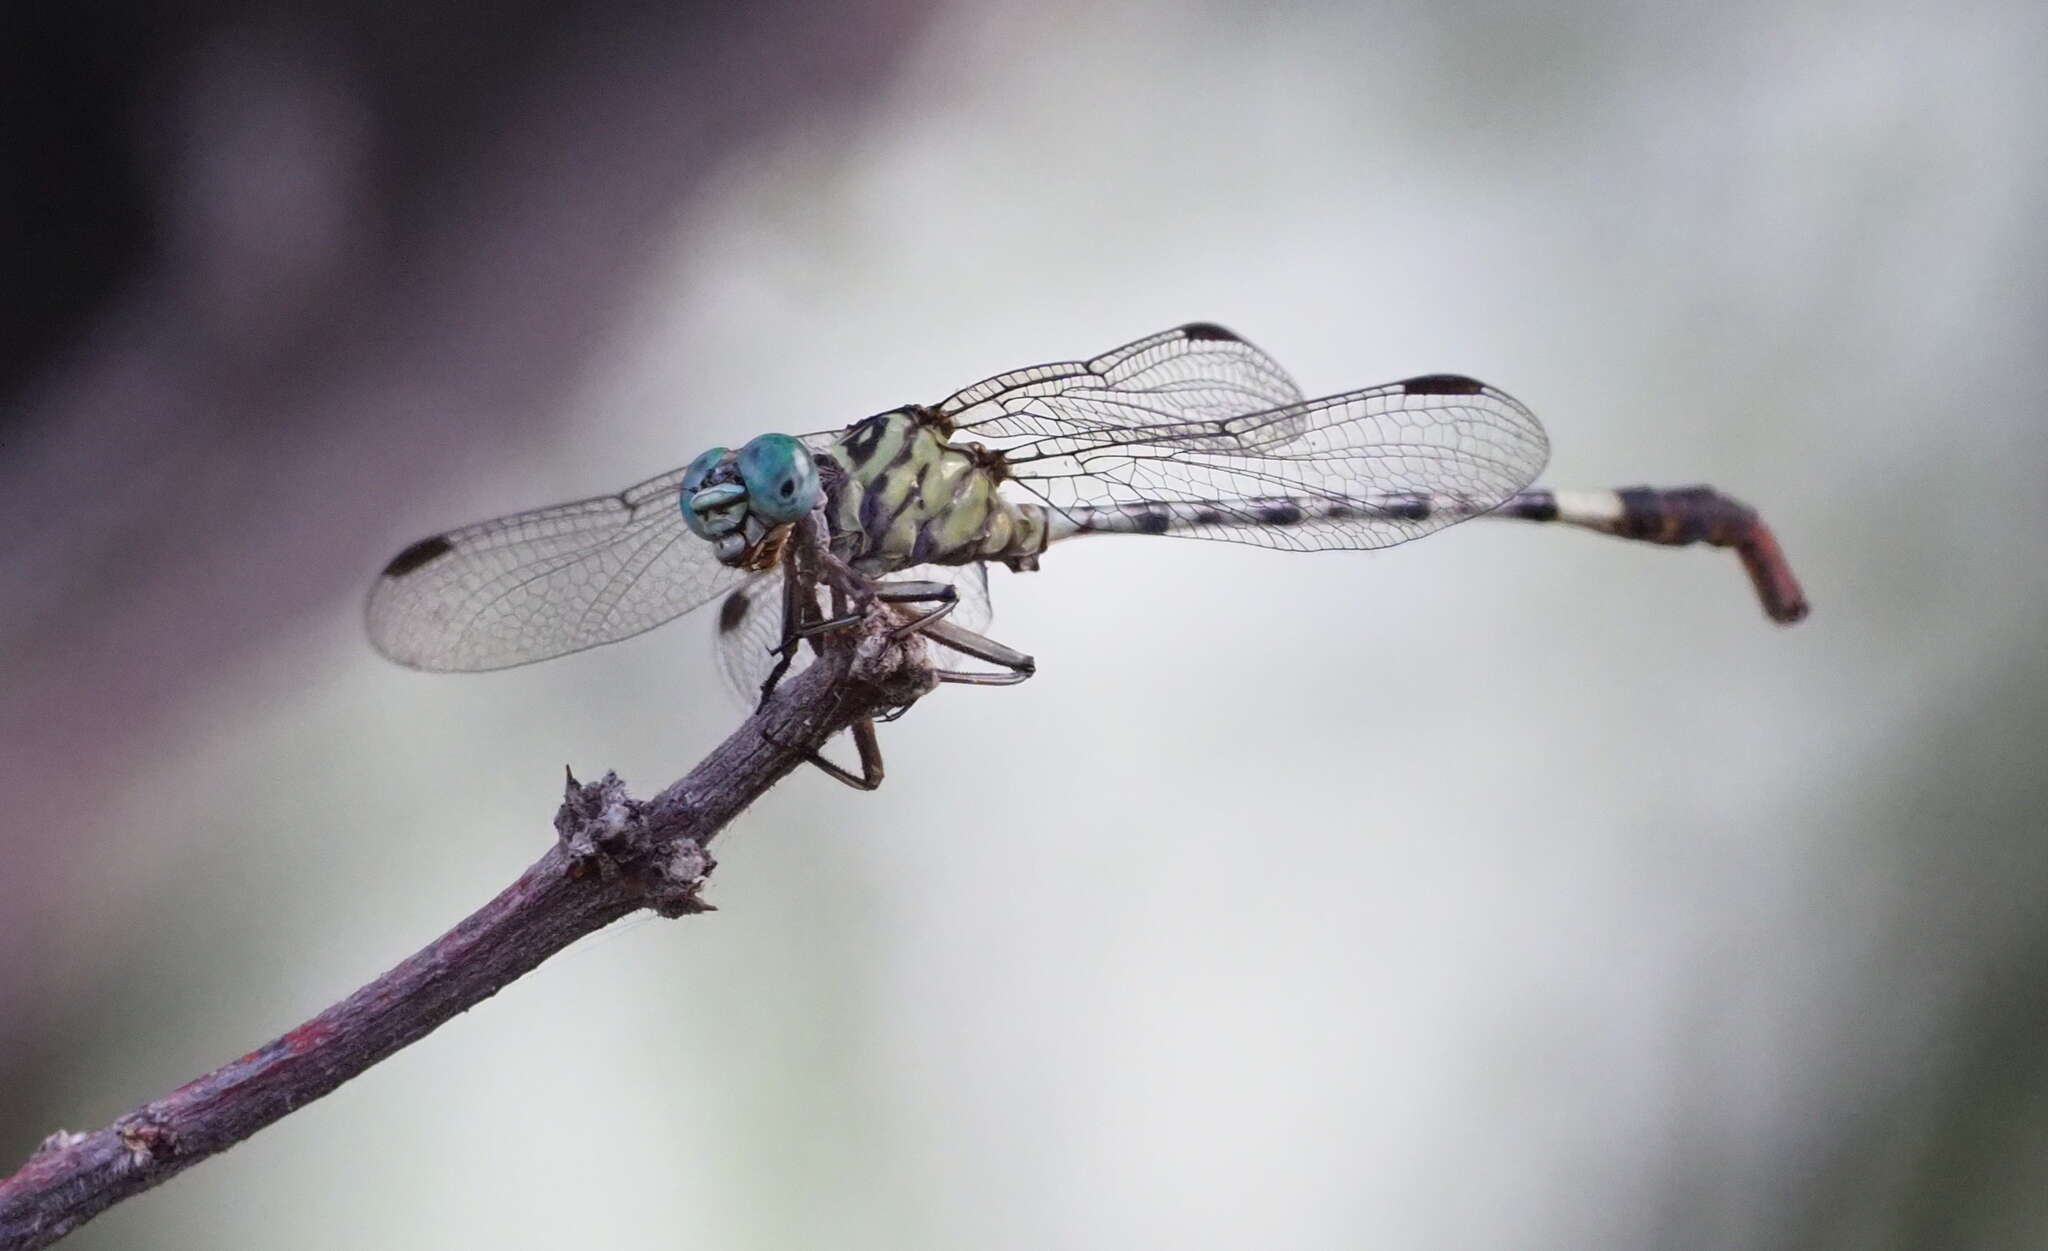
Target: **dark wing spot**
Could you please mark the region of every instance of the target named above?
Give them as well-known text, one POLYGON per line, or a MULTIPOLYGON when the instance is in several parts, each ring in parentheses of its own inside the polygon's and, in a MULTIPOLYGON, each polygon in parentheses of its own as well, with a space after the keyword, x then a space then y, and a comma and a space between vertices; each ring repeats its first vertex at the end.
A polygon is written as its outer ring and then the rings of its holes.
POLYGON ((736 590, 730 594, 721 605, 718 623, 719 634, 729 634, 740 628, 747 616, 749 607, 745 590, 736 590))
POLYGON ((1164 510, 1148 510, 1138 514, 1135 519, 1135 526, 1138 533, 1159 534, 1166 532, 1170 525, 1170 517, 1164 510))
POLYGON ((1203 508, 1196 511, 1194 517, 1195 523, 1199 525, 1212 525, 1219 524, 1223 519, 1222 514, 1214 508, 1203 508))
POLYGON ((1218 341, 1241 342, 1240 337, 1231 331, 1217 324, 1205 322, 1189 323, 1179 328, 1185 339, 1197 341, 1218 341))
POLYGON ((1356 515, 1355 511, 1352 507, 1342 504, 1336 504, 1328 507, 1325 513, 1327 519, 1335 521, 1341 521, 1350 519, 1356 515))
POLYGON ((1398 519, 1416 521, 1426 520, 1430 516, 1432 509, 1431 500, 1422 496, 1407 496, 1392 501, 1388 507, 1389 514, 1398 519))
POLYGON ((383 570, 383 577, 394 578, 404 577, 453 550, 453 546, 445 536, 437 535, 414 542, 396 555, 383 570))
POLYGON ((1435 395, 1466 395, 1482 393, 1484 384, 1468 376, 1452 374, 1431 374, 1406 379, 1400 384, 1406 394, 1435 395))
POLYGON ((1296 504, 1289 502, 1264 505, 1258 510, 1257 517, 1262 523, 1282 526, 1298 524, 1303 518, 1303 512, 1296 504))

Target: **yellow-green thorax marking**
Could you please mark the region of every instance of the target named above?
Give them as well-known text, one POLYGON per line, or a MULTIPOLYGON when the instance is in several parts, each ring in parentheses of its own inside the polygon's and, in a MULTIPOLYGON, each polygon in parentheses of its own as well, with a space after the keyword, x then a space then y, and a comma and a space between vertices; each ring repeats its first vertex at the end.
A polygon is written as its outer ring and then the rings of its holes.
POLYGON ((873 577, 926 563, 956 565, 999 559, 1015 569, 1033 569, 1047 542, 1047 516, 1044 507, 1010 502, 997 489, 1004 476, 1001 456, 976 444, 957 445, 949 442, 950 426, 930 409, 912 406, 871 417, 844 430, 825 451, 843 473, 828 475, 828 511, 834 552, 862 573, 873 577))

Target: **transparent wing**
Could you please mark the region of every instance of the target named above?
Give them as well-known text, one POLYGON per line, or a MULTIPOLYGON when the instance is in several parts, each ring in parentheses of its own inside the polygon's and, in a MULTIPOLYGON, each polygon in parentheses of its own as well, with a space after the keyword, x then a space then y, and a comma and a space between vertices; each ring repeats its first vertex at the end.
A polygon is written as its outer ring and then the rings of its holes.
POLYGON ((936 407, 958 430, 978 439, 995 440, 1217 420, 1297 403, 1302 395, 1288 374, 1260 350, 1228 330, 1210 323, 1192 323, 1135 341, 1086 361, 1039 365, 999 375, 959 391, 936 407))
POLYGON ((1131 508, 1148 504, 1177 505, 1172 533, 1294 550, 1385 548, 1496 507, 1536 477, 1548 458, 1547 438, 1532 412, 1504 393, 1461 375, 1432 375, 1235 416, 1111 428, 1039 417, 1040 433, 1001 446, 1014 482, 1069 518, 1077 507, 1131 508))
MULTIPOLYGON (((718 662, 730 691, 750 710, 759 697, 760 687, 774 665, 773 649, 780 644, 783 574, 779 571, 758 575, 729 593, 720 607, 717 641, 718 662)), ((954 586, 960 602, 947 619, 976 632, 984 630, 993 618, 984 565, 963 566, 921 565, 884 579, 943 582, 954 586)), ((935 662, 948 669, 987 668, 985 664, 934 643, 935 662)), ((800 649, 786 676, 801 672, 813 660, 813 652, 807 647, 800 649)))
MULTIPOLYGON (((958 606, 944 620, 975 633, 985 633, 994 619, 986 564, 975 563, 964 566, 922 565, 885 580, 938 581, 954 585, 958 598, 958 606)), ((997 673, 1004 672, 1002 668, 956 651, 928 638, 934 664, 948 670, 997 673)))
MULTIPOLYGON (((1132 342, 1088 360, 1036 365, 991 377, 953 394, 934 408, 958 430, 988 441, 1082 429, 1101 430, 1187 420, 1209 420, 1275 408, 1301 400, 1299 388, 1274 360, 1229 330, 1211 323, 1191 323, 1132 342)), ((838 428, 800 436, 816 450, 822 450, 844 433, 838 428)))
MULTIPOLYGON (((775 663, 772 651, 781 641, 783 572, 779 569, 755 576, 727 593, 720 606, 715 643, 718 664, 729 691, 749 710, 759 698, 760 687, 775 663)), ((792 664, 790 673, 800 672, 810 661, 810 652, 803 648, 792 664)))
POLYGON ((683 470, 675 470, 618 493, 509 516, 422 539, 396 556, 379 577, 365 609, 369 634, 378 651, 403 665, 435 671, 483 671, 525 664, 633 636, 705 603, 750 574, 718 564, 711 545, 690 534, 683 523, 677 494, 683 470))
POLYGON ((945 582, 955 586, 959 598, 958 606, 946 619, 966 629, 978 633, 986 630, 994 620, 986 565, 977 563, 965 566, 923 565, 908 570, 896 580, 916 580, 945 582))

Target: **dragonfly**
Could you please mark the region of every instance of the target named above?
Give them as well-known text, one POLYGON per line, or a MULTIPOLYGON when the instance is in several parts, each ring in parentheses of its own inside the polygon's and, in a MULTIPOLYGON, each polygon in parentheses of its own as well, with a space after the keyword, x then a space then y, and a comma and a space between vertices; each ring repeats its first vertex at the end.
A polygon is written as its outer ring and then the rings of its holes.
MULTIPOLYGON (((934 669, 939 682, 1004 686, 1033 676, 1035 659, 989 636, 988 565, 1033 572, 1051 545, 1090 535, 1127 534, 1213 539, 1292 551, 1385 549, 1479 517, 1553 524, 1666 546, 1701 544, 1735 550, 1769 619, 1787 625, 1807 615, 1807 600, 1772 532, 1752 508, 1708 486, 1572 490, 1532 485, 1548 461, 1549 440, 1534 414, 1506 393, 1462 374, 1432 374, 1312 399, 1269 356, 1227 328, 1197 321, 1086 358, 999 373, 931 405, 909 404, 808 436, 762 433, 739 448, 711 447, 685 466, 617 492, 445 531, 406 546, 380 572, 366 604, 371 642, 390 660, 425 671, 486 671, 527 664, 626 639, 716 600, 720 664, 733 690, 764 706, 781 679, 819 654, 825 640, 881 604, 947 658, 934 669)), ((858 774, 812 751, 806 758, 840 781, 868 790, 882 783, 882 760, 872 718, 853 725, 858 774)))

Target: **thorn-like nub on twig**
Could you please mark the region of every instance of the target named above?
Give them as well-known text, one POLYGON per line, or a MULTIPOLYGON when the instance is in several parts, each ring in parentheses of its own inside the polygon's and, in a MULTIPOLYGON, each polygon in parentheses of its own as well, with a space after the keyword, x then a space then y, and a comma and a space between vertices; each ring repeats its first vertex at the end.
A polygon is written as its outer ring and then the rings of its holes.
POLYGON ((688 837, 669 843, 657 843, 644 821, 645 805, 629 796, 617 774, 608 771, 597 783, 580 784, 571 776, 555 821, 559 841, 569 856, 572 874, 580 877, 594 871, 603 882, 615 882, 624 876, 650 909, 670 918, 713 909, 697 897, 716 862, 707 849, 688 837))
POLYGON ((136 1165, 149 1165, 158 1157, 173 1154, 177 1148, 176 1136, 170 1128, 150 1118, 146 1113, 125 1118, 115 1124, 120 1140, 136 1165))
POLYGON ((639 877, 647 891, 649 907, 660 915, 673 918, 716 910, 714 906, 702 900, 699 894, 716 864, 710 850, 691 840, 683 840, 666 858, 656 859, 639 877))
POLYGON ((922 634, 900 635, 902 618, 885 605, 877 605, 864 622, 849 663, 848 676, 882 694, 884 706, 905 708, 937 687, 938 679, 922 634))
POLYGON ((628 796, 623 781, 609 770, 597 783, 581 784, 569 774, 562 804, 554 821, 558 837, 578 874, 595 869, 604 880, 615 877, 620 861, 633 855, 640 824, 640 805, 628 796))

